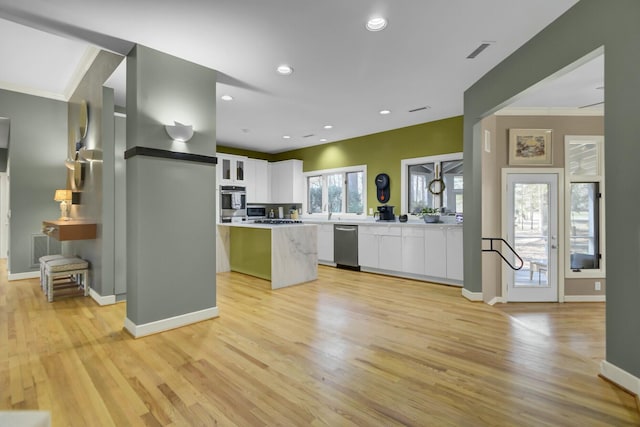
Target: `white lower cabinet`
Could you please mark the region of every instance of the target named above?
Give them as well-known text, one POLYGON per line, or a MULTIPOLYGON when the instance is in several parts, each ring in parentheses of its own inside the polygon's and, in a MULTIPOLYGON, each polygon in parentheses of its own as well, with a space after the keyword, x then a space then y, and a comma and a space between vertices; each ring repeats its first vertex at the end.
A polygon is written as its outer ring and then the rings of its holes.
POLYGON ((425 263, 424 274, 428 276, 447 278, 447 230, 445 226, 430 226, 424 229, 425 236, 424 240, 425 256, 425 263))
POLYGON ((422 228, 414 227, 404 227, 402 230, 402 272, 420 275, 425 275, 425 243, 424 231, 422 228))
POLYGON ((378 236, 376 232, 377 226, 366 226, 358 225, 358 262, 361 267, 378 268, 379 262, 378 236))
POLYGON ((448 227, 446 232, 447 234, 446 262, 447 270, 446 276, 450 279, 461 281, 463 281, 464 276, 463 271, 463 230, 459 227, 448 227))
POLYGON ((379 268, 384 270, 395 271, 402 271, 402 244, 401 227, 381 227, 379 237, 379 268))
POLYGON ((318 261, 325 262, 334 263, 334 235, 333 224, 322 224, 318 226, 318 261))
MULTIPOLYGON (((358 224, 358 262, 361 268, 381 271, 393 275, 415 277, 433 281, 459 285, 463 280, 463 228, 455 225, 412 225, 408 226, 383 224, 367 225, 358 224)), ((318 257, 321 262, 334 263, 333 244, 333 223, 329 224, 318 224, 318 257)))

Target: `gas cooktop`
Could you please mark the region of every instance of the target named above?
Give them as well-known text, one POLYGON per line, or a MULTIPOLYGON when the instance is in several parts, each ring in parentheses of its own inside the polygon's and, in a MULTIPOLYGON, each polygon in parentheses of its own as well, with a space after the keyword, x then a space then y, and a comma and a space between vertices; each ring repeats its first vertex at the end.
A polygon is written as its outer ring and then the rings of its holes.
POLYGON ((275 225, 284 224, 301 224, 302 222, 301 220, 285 219, 256 219, 253 223, 260 224, 277 224, 275 225))

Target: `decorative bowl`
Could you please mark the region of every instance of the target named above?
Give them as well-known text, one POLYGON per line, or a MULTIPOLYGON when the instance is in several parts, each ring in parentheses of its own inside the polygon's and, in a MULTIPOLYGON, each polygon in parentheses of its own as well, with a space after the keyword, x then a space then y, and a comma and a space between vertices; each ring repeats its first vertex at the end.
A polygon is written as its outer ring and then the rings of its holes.
POLYGON ((424 214, 423 219, 425 223, 438 223, 440 219, 440 216, 438 215, 425 215, 424 214))

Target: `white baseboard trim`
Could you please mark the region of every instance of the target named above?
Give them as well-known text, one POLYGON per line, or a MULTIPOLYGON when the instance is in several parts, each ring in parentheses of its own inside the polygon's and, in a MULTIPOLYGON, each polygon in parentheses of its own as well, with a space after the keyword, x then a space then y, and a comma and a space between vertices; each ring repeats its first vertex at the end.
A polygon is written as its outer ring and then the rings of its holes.
POLYGON ((134 338, 139 338, 144 336, 153 334, 177 328, 201 321, 211 319, 219 316, 219 312, 218 307, 214 307, 186 314, 185 314, 140 325, 137 325, 128 318, 125 319, 125 328, 132 334, 134 338))
POLYGON ((116 303, 116 296, 114 295, 109 295, 103 296, 99 294, 94 290, 90 288, 90 295, 93 300, 97 302, 100 306, 111 305, 116 303))
POLYGON ((482 292, 472 292, 464 288, 462 288, 462 296, 469 300, 470 301, 483 301, 483 296, 482 292))
POLYGON ((506 303, 506 299, 502 297, 497 296, 493 298, 486 304, 493 306, 497 303, 506 303))
POLYGON ((23 273, 19 273, 13 274, 9 272, 8 275, 8 281, 21 280, 27 279, 40 278, 40 272, 39 270, 37 271, 27 272, 23 273))
POLYGON ((564 302, 606 302, 606 295, 564 295, 564 302))
POLYGON ((600 365, 600 374, 607 379, 624 389, 640 397, 640 379, 607 361, 603 360, 600 365))

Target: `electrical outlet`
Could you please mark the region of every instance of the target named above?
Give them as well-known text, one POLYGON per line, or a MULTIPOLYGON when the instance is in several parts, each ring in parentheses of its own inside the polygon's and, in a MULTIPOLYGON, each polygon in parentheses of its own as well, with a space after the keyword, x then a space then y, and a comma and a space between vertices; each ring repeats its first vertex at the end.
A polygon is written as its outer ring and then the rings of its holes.
POLYGON ((369 214, 370 216, 373 215, 373 208, 369 208, 369 214))
POLYGON ((601 289, 601 282, 597 281, 595 283, 595 289, 596 291, 600 291, 601 289))

